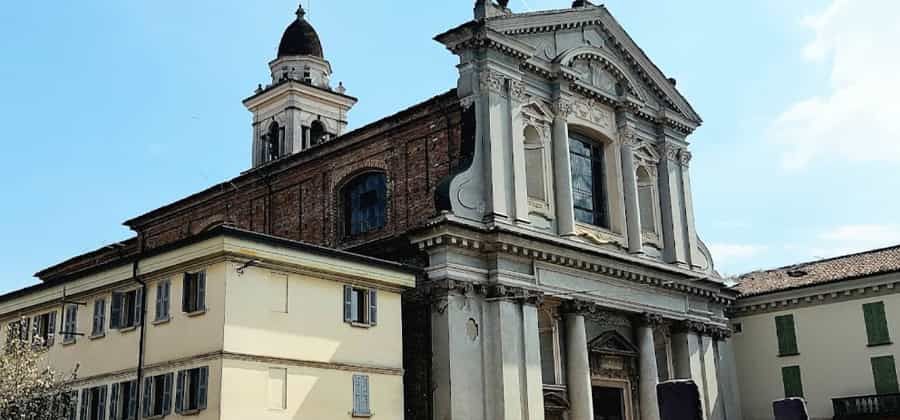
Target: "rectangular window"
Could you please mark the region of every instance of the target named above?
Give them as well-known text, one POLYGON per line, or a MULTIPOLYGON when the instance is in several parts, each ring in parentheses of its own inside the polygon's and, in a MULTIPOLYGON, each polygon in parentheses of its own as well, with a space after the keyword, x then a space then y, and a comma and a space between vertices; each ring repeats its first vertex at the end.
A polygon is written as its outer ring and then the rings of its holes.
POLYGON ((65 306, 63 327, 61 333, 63 337, 63 343, 68 344, 75 343, 77 332, 77 305, 71 304, 65 306))
POLYGON ((573 135, 569 140, 570 152, 570 159, 575 217, 576 221, 606 228, 610 227, 609 217, 607 207, 607 198, 604 153, 602 145, 591 142, 573 135))
POLYGON ((205 271, 191 273, 185 273, 183 280, 183 295, 182 310, 186 313, 197 313, 206 310, 205 301, 205 286, 206 284, 205 271))
POLYGON ((350 286, 344 286, 344 321, 352 324, 373 326, 377 325, 377 293, 375 289, 368 289, 350 286))
POLYGON ((176 412, 180 414, 192 413, 206 409, 207 403, 208 373, 208 367, 202 367, 178 372, 176 391, 176 412))
POLYGON ((143 417, 152 417, 165 416, 171 413, 172 390, 174 377, 174 373, 169 373, 150 377, 144 378, 144 384, 142 409, 143 417))
POLYGON ((366 417, 371 416, 370 402, 369 377, 365 375, 353 375, 353 406, 352 415, 355 417, 366 417))
POLYGON ((81 411, 80 420, 106 420, 107 386, 101 386, 82 389, 81 394, 81 411))
POLYGON ((137 380, 130 381, 112 384, 110 391, 109 416, 110 420, 137 420, 137 387, 138 383, 137 380))
POLYGON ((125 292, 114 292, 112 296, 112 300, 110 322, 110 329, 127 329, 136 327, 141 323, 143 296, 141 288, 125 292))
POLYGON ((885 394, 891 394, 900 393, 900 387, 898 387, 898 381, 894 357, 891 356, 871 358, 871 362, 875 385, 876 393, 880 395, 885 394))
POLYGON ((790 356, 799 354, 796 335, 794 319, 793 315, 783 315, 775 318, 778 343, 779 356, 790 356))
POLYGON ((268 389, 268 405, 270 409, 283 410, 287 408, 286 403, 286 391, 287 369, 281 368, 269 368, 268 389))
POLYGON ((868 339, 868 346, 874 346, 891 344, 890 336, 886 319, 884 302, 876 302, 863 305, 863 310, 868 339))
POLYGON ((156 299, 155 322, 161 322, 169 320, 170 308, 170 294, 171 284, 170 280, 164 280, 157 283, 156 292, 156 299))
POLYGON ((54 344, 56 317, 56 311, 43 314, 34 317, 32 321, 32 343, 37 346, 44 347, 48 347, 54 344))
POLYGON ((803 396, 803 390, 800 367, 798 366, 782 367, 782 374, 785 398, 797 397, 802 398, 803 396))
POLYGON ((106 300, 103 298, 99 298, 94 301, 94 307, 93 320, 91 334, 92 337, 99 337, 105 334, 105 329, 106 305, 106 300))
POLYGON ((30 324, 31 318, 23 318, 16 321, 10 322, 7 333, 7 343, 11 342, 14 339, 18 339, 24 341, 29 341, 30 324))

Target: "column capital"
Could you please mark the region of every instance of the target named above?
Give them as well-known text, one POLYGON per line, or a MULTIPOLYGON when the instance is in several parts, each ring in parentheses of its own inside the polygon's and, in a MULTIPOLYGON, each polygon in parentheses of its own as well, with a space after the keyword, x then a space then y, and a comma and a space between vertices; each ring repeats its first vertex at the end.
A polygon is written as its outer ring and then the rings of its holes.
POLYGON ((639 315, 636 318, 637 325, 644 327, 656 328, 664 323, 664 319, 663 316, 658 314, 648 312, 639 315))
POLYGON ((675 324, 674 328, 674 332, 681 333, 694 333, 700 335, 709 335, 709 331, 711 326, 702 322, 697 321, 693 320, 684 320, 675 324))
POLYGON ((683 148, 677 145, 665 142, 658 145, 657 149, 661 156, 670 161, 674 162, 679 160, 679 156, 683 148))
POLYGON ((562 303, 559 308, 560 313, 564 314, 579 315, 583 316, 588 314, 594 309, 594 305, 588 302, 577 300, 570 300, 562 303))
POLYGON ((730 328, 714 326, 710 328, 710 336, 717 341, 724 341, 728 339, 733 335, 733 331, 730 328))
POLYGON ((681 149, 678 155, 680 161, 683 166, 689 166, 689 164, 692 159, 692 153, 690 152, 686 149, 681 149))
POLYGON ((636 146, 638 142, 638 138, 636 130, 632 126, 628 125, 623 125, 618 128, 618 134, 619 140, 622 145, 627 147, 632 148, 636 146))
POLYGON ((575 105, 571 101, 564 99, 559 98, 553 103, 551 108, 554 113, 556 117, 565 119, 569 117, 573 111, 575 105))

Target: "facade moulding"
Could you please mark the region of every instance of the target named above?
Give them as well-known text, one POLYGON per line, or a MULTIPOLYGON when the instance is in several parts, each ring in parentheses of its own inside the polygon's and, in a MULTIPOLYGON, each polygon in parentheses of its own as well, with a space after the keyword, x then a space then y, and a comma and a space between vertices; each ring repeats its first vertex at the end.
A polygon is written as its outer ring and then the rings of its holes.
POLYGON ((825 285, 756 296, 741 297, 734 307, 728 307, 728 314, 733 317, 740 317, 830 303, 893 294, 900 292, 900 280, 895 278, 889 279, 878 279, 874 281, 870 278, 857 282, 849 281, 844 284, 834 285, 825 285))
POLYGON ((477 237, 463 235, 450 232, 447 232, 415 240, 420 250, 425 251, 437 247, 452 247, 463 250, 505 254, 510 256, 527 258, 556 265, 590 272, 635 283, 696 296, 727 306, 733 304, 734 298, 706 288, 677 281, 673 277, 650 275, 633 270, 623 264, 601 263, 594 257, 587 255, 573 256, 563 254, 563 249, 555 250, 537 243, 532 246, 526 246, 496 235, 477 237))

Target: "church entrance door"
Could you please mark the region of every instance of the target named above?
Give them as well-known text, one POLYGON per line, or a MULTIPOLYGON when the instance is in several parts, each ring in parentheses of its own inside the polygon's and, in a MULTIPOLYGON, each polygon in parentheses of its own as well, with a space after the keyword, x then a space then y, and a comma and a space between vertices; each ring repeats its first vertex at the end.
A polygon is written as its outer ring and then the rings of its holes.
POLYGON ((594 420, 625 420, 624 391, 620 388, 615 388, 598 386, 594 386, 592 391, 593 395, 593 404, 594 420))

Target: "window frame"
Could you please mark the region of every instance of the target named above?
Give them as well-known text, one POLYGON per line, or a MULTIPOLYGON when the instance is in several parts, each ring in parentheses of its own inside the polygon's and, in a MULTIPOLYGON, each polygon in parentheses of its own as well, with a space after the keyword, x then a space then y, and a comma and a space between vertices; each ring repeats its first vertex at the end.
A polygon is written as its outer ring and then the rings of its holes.
MULTIPOLYGON (((390 195, 389 180, 386 172, 375 170, 370 170, 356 174, 343 183, 339 191, 341 215, 341 231, 344 238, 351 239, 363 237, 382 231, 389 225, 389 211, 390 195), (358 202, 362 200, 362 195, 371 193, 375 194, 377 202, 373 205, 365 207, 353 208, 354 193, 359 192, 358 202), (366 220, 355 221, 356 214, 371 211, 380 211, 380 216, 376 219, 374 224, 370 225, 366 220), (365 189, 371 177, 378 177, 379 183, 371 190, 365 189), (366 226, 362 228, 356 228, 362 221, 366 221, 366 226)), ((360 214, 359 218, 366 219, 365 215, 360 214)))
POLYGON ((893 355, 887 355, 883 356, 873 357, 870 360, 875 388, 876 395, 895 394, 900 393, 900 385, 898 385, 898 378, 897 374, 896 361, 893 355), (881 371, 881 369, 889 369, 889 371, 881 371), (888 375, 887 377, 882 375, 888 375), (887 380, 887 382, 882 381, 887 380))
POLYGON ((133 288, 113 292, 110 307, 110 329, 119 331, 124 333, 135 329, 140 326, 143 315, 143 292, 142 288, 133 288), (131 315, 128 317, 124 316, 131 315))
POLYGON ((781 368, 782 376, 782 382, 784 389, 785 398, 804 398, 804 393, 802 377, 802 369, 798 366, 785 366, 781 368), (795 384, 788 380, 796 379, 796 384, 795 384), (796 385, 798 389, 791 389, 796 385))
POLYGON ((36 348, 43 349, 47 349, 53 346, 55 342, 57 315, 57 311, 53 310, 37 314, 32 317, 31 326, 32 326, 31 339, 32 345, 36 348), (36 342, 39 336, 42 340, 41 343, 36 342))
POLYGON ((78 304, 65 304, 63 307, 63 318, 62 327, 59 334, 62 335, 62 344, 66 345, 75 344, 77 340, 76 338, 77 334, 77 322, 78 304))
POLYGON ((172 405, 174 381, 175 374, 171 372, 143 378, 144 380, 144 386, 141 405, 141 413, 144 418, 162 418, 172 413, 172 405))
POLYGON ((183 415, 188 415, 197 413, 206 409, 208 402, 209 376, 209 366, 204 366, 179 371, 177 376, 176 385, 176 396, 175 413, 183 415), (192 397, 196 395, 196 401, 192 397), (185 407, 185 403, 190 404, 185 407), (196 406, 189 405, 196 404, 196 406))
POLYGON ((205 269, 191 272, 184 272, 182 280, 182 312, 190 316, 195 316, 205 313, 208 309, 206 302, 206 282, 207 273, 205 269))
POLYGON ((160 324, 170 321, 171 317, 171 279, 163 279, 156 283, 156 291, 154 324, 160 324))
POLYGON ((795 356, 800 354, 796 326, 796 321, 792 313, 775 317, 777 343, 778 345, 778 357, 786 357, 795 356), (790 333, 789 336, 784 334, 790 333))
POLYGON ((608 181, 609 177, 606 159, 607 150, 606 143, 577 132, 570 132, 568 138, 569 154, 572 183, 573 200, 572 200, 576 223, 581 223, 607 230, 612 230, 612 220, 608 181), (585 159, 590 163, 590 169, 591 187, 590 196, 593 208, 589 209, 578 205, 575 196, 579 194, 576 190, 575 167, 573 163, 576 158, 585 159), (577 152, 573 146, 573 142, 577 142, 590 151, 589 155, 577 152), (593 221, 589 222, 579 218, 579 212, 591 212, 593 221))
POLYGON ((138 389, 137 390, 138 382, 136 378, 132 380, 124 381, 111 384, 109 393, 110 397, 108 402, 109 420, 138 420, 140 412, 137 399, 138 389))
POLYGON ((371 382, 368 375, 360 374, 354 374, 352 377, 352 397, 352 417, 357 418, 365 418, 372 417, 373 413, 371 401, 371 382), (362 402, 364 397, 364 405, 362 402))
POLYGON ((378 308, 377 289, 351 285, 344 285, 343 312, 344 322, 353 326, 370 328, 377 326, 378 308), (362 295, 362 302, 358 297, 354 303, 353 297, 356 295, 362 295), (354 307, 359 317, 354 318, 354 307), (359 311, 360 308, 368 308, 364 311, 359 311))
POLYGON ((883 301, 862 304, 868 347, 884 346, 893 344, 891 340, 889 326, 885 309, 885 305, 883 301))
POLYGON ((106 297, 95 298, 94 302, 91 331, 90 339, 99 338, 105 336, 106 328, 106 297))

